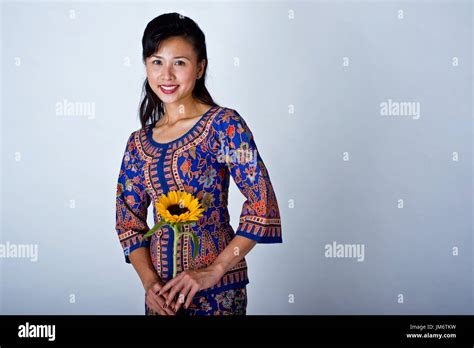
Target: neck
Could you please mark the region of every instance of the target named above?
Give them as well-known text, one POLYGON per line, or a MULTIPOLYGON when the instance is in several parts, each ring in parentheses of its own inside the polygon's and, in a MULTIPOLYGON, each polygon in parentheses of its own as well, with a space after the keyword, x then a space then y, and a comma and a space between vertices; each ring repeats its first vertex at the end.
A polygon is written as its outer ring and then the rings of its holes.
POLYGON ((165 123, 169 123, 173 124, 181 119, 190 118, 201 115, 201 104, 196 100, 190 96, 184 100, 182 99, 178 102, 164 104, 165 112, 163 118, 165 123))

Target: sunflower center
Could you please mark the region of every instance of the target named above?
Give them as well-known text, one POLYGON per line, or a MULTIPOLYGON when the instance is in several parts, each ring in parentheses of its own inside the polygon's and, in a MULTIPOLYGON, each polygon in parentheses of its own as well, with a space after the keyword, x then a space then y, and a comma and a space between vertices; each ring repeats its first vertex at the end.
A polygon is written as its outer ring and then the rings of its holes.
POLYGON ((178 204, 173 204, 169 206, 167 210, 169 211, 171 215, 178 215, 178 216, 187 212, 189 212, 189 209, 186 207, 180 207, 180 205, 178 204))

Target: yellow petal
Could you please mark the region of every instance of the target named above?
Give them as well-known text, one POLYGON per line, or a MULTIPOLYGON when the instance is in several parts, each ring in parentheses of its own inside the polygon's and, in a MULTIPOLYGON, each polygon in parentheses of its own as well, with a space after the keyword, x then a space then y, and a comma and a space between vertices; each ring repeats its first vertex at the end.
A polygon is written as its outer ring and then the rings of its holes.
POLYGON ((194 200, 190 202, 187 207, 188 207, 189 210, 193 210, 197 208, 198 204, 199 204, 197 200, 194 200))
POLYGON ((174 204, 178 203, 178 197, 176 191, 171 191, 169 195, 170 197, 170 204, 174 204))
POLYGON ((160 202, 165 208, 168 208, 170 204, 169 200, 167 196, 162 196, 162 200, 161 198, 160 202))
POLYGON ((188 193, 184 194, 181 198, 182 202, 185 207, 189 207, 188 206, 191 200, 190 195, 188 193))

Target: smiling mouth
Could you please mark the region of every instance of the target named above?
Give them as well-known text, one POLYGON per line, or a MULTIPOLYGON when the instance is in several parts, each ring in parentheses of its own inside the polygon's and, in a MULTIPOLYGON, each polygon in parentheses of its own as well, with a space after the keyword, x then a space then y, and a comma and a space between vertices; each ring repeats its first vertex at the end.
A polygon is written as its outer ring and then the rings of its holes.
POLYGON ((162 92, 166 94, 170 94, 176 91, 176 89, 180 86, 178 85, 161 85, 159 86, 162 92))

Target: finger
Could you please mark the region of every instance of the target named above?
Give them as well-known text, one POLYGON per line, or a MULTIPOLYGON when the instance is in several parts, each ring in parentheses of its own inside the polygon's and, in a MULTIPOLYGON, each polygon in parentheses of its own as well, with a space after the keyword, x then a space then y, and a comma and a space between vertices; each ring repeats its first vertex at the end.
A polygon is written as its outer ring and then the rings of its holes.
POLYGON ((175 297, 177 292, 184 288, 185 285, 184 281, 181 281, 171 288, 171 289, 167 297, 167 301, 166 302, 168 305, 173 301, 175 297))
POLYGON ((156 302, 160 309, 162 309, 165 313, 166 314, 170 315, 174 315, 174 312, 171 310, 167 308, 170 306, 166 306, 165 301, 166 303, 166 298, 163 296, 159 296, 155 293, 152 291, 151 291, 149 296, 153 298, 156 302))
POLYGON ((162 289, 163 285, 164 284, 161 284, 157 282, 158 283, 153 284, 153 286, 148 290, 150 290, 155 294, 157 293, 162 289))
POLYGON ((164 308, 170 307, 166 304, 168 294, 170 293, 168 292, 166 292, 166 293, 162 295, 158 295, 158 292, 153 295, 158 299, 163 300, 159 302, 161 303, 162 301, 163 305, 163 309, 164 308))
POLYGON ((176 277, 171 280, 162 287, 158 293, 160 295, 161 295, 166 292, 173 286, 180 281, 182 277, 184 272, 182 273, 181 273, 176 277))
MULTIPOLYGON (((173 299, 169 305, 170 306, 166 307, 166 303, 165 306, 166 308, 170 308, 171 309, 175 307, 176 303, 177 302, 173 299)), ((162 299, 163 297, 166 302, 166 298, 162 296, 162 299)))
POLYGON ((173 298, 171 301, 172 302, 167 304, 166 302, 168 299, 169 292, 170 291, 166 292, 160 296, 158 293, 154 294, 152 294, 158 298, 163 299, 164 307, 165 308, 173 308, 175 302, 173 298))
POLYGON ((168 291, 173 286, 179 281, 180 277, 180 275, 175 278, 174 278, 167 283, 159 290, 158 295, 162 295, 168 291))
POLYGON ((186 309, 190 306, 195 295, 199 290, 198 287, 193 287, 189 292, 187 295, 187 299, 185 304, 184 305, 185 309, 186 309))
POLYGON ((169 311, 165 311, 167 310, 163 307, 164 303, 164 299, 160 302, 159 298, 160 297, 155 294, 154 290, 150 288, 147 294, 147 298, 151 304, 151 305, 155 312, 157 312, 161 315, 168 315, 173 314, 169 311))
POLYGON ((159 296, 157 296, 157 301, 159 305, 159 306, 166 314, 167 315, 175 315, 174 311, 171 310, 171 308, 167 308, 163 305, 165 305, 165 301, 163 297, 159 296))
POLYGON ((165 311, 159 304, 152 296, 147 296, 147 300, 146 300, 148 307, 150 307, 152 310, 160 315, 167 315, 165 311))
POLYGON ((188 293, 192 286, 188 285, 182 289, 178 296, 178 299, 176 303, 173 308, 174 308, 175 312, 177 312, 184 303, 186 298, 187 293, 188 293))

